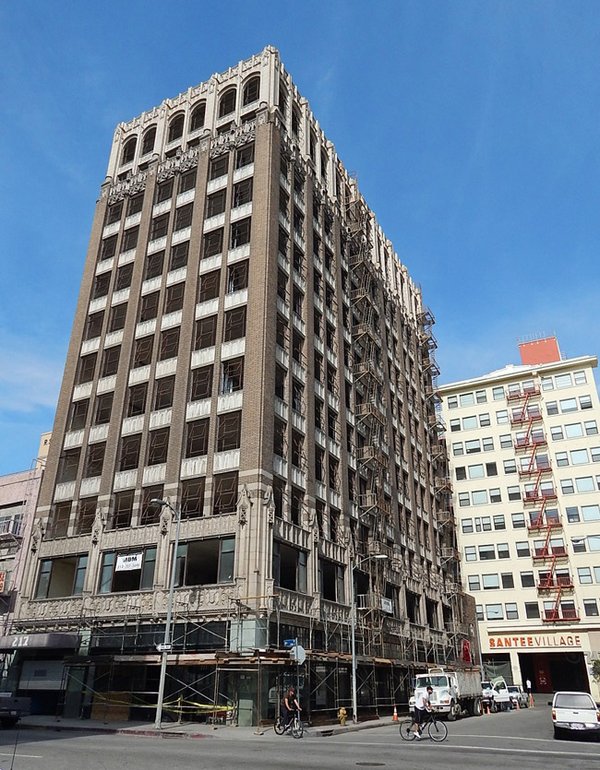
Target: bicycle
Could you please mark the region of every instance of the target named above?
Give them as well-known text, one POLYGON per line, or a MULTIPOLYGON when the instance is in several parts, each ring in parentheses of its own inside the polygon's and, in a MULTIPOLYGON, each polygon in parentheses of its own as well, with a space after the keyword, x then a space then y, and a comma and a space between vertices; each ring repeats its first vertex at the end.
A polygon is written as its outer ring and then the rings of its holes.
POLYGON ((299 715, 299 711, 295 711, 294 717, 289 723, 288 725, 284 725, 281 715, 277 716, 274 722, 274 730, 277 735, 282 735, 289 730, 292 736, 297 739, 301 738, 303 735, 304 727, 299 715))
MULTIPOLYGON (((448 732, 446 724, 436 718, 436 714, 432 710, 420 726, 422 735, 427 727, 427 733, 430 739, 436 742, 442 742, 447 738, 448 732)), ((416 733, 412 728, 418 725, 413 716, 412 718, 403 720, 399 726, 400 735, 403 740, 407 741, 411 741, 415 739, 416 733)))

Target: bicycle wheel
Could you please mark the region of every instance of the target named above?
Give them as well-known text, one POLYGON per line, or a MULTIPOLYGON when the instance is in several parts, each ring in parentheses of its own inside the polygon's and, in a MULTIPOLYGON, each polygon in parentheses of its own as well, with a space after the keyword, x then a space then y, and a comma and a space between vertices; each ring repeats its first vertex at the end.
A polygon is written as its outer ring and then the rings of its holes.
POLYGON ((285 732, 285 727, 280 717, 278 716, 275 720, 273 727, 277 735, 281 735, 285 732))
POLYGON ((297 739, 302 738, 303 734, 303 724, 299 718, 295 718, 292 723, 291 729, 291 733, 293 737, 297 739))
POLYGON ((441 742, 445 740, 448 734, 448 730, 446 724, 443 722, 435 720, 436 721, 431 721, 428 725, 428 734, 431 739, 435 742, 441 742))
POLYGON ((415 733, 412 729, 414 724, 410 718, 401 722, 399 726, 399 730, 401 738, 406 741, 411 741, 415 739, 415 733))

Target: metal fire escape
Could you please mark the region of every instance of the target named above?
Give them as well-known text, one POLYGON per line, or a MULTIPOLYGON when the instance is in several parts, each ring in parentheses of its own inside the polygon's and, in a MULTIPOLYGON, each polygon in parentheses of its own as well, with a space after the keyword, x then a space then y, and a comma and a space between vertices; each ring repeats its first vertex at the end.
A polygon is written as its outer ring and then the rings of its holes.
POLYGON ((363 653, 370 655, 383 654, 383 599, 385 565, 383 560, 367 558, 385 553, 388 557, 385 533, 391 510, 390 503, 385 499, 384 487, 388 479, 387 432, 387 415, 383 396, 384 376, 382 361, 380 308, 382 292, 381 280, 371 259, 371 216, 362 198, 354 190, 354 195, 347 207, 348 253, 352 326, 353 370, 355 388, 356 450, 360 491, 358 497, 359 517, 362 530, 367 536, 360 541, 363 552, 357 554, 364 560, 365 570, 369 572, 370 593, 357 596, 359 610, 359 627, 363 632, 363 653))
POLYGON ((534 547, 532 557, 534 563, 543 568, 536 586, 540 595, 553 602, 553 608, 544 610, 543 622, 568 622, 580 620, 576 611, 561 607, 561 600, 565 594, 571 594, 574 587, 568 567, 568 555, 565 545, 552 544, 553 537, 562 530, 562 523, 558 510, 547 507, 557 499, 552 475, 553 469, 546 453, 547 440, 540 424, 543 418, 539 406, 536 402, 541 393, 537 386, 532 385, 523 388, 517 387, 510 388, 506 399, 512 404, 511 425, 520 431, 513 445, 519 461, 519 479, 527 484, 523 497, 524 505, 529 513, 528 533, 538 537, 538 542, 534 547))

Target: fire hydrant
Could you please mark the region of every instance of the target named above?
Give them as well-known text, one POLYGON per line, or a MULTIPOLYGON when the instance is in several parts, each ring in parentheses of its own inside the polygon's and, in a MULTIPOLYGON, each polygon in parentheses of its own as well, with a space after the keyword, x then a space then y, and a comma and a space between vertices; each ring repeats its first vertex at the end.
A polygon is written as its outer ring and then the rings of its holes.
POLYGON ((338 718, 341 726, 345 726, 347 717, 347 713, 346 708, 342 706, 338 711, 338 718))

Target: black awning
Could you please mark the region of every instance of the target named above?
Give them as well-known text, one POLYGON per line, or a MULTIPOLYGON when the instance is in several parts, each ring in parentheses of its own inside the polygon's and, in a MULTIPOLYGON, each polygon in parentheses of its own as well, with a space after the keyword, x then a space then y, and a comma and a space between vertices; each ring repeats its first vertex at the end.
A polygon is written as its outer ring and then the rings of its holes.
POLYGON ((66 633, 54 632, 52 633, 39 633, 10 635, 0 638, 0 650, 8 650, 45 649, 75 649, 79 646, 80 638, 78 633, 66 633))

